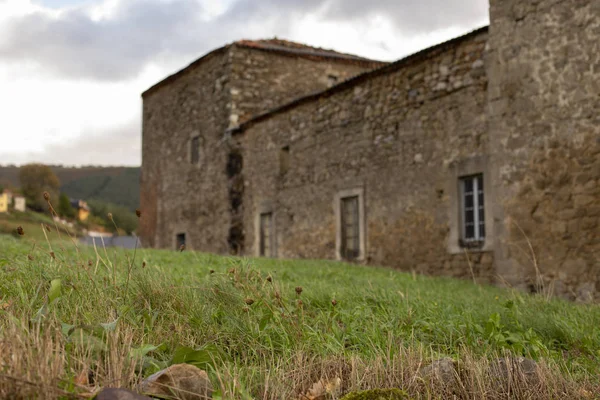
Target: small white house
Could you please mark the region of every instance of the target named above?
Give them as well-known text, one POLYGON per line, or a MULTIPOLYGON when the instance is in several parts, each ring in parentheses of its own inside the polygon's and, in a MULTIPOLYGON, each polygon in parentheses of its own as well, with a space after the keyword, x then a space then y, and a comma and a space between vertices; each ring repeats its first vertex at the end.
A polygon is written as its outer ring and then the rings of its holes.
POLYGON ((25 197, 16 195, 13 199, 14 201, 14 210, 16 211, 25 212, 26 208, 26 201, 25 197))

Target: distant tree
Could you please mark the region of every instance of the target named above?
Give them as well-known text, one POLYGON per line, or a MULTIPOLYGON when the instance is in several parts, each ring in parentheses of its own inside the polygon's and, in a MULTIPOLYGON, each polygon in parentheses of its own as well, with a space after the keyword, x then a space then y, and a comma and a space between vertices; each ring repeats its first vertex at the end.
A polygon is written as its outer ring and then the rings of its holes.
POLYGON ((138 225, 138 219, 134 212, 125 207, 94 199, 90 199, 88 203, 91 215, 101 220, 104 227, 111 231, 115 232, 115 223, 119 230, 123 230, 128 234, 130 234, 136 230, 138 225), (112 215, 113 221, 110 220, 108 216, 109 212, 112 215))
POLYGON ((47 209, 46 202, 42 196, 45 191, 49 193, 51 202, 53 200, 56 202, 58 196, 60 184, 59 180, 50 167, 46 165, 37 163, 32 163, 20 167, 19 172, 19 177, 22 191, 27 200, 27 204, 33 209, 37 211, 42 211, 47 209))
POLYGON ((72 206, 68 196, 64 193, 61 193, 59 198, 59 202, 57 211, 59 215, 65 218, 74 218, 76 214, 75 210, 72 206))

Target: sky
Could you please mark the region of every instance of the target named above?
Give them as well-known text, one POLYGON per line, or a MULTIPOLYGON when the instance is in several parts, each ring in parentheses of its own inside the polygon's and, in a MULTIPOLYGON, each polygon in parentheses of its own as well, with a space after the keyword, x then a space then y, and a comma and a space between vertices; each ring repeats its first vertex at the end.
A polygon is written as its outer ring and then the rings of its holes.
POLYGON ((68 165, 141 165, 141 92, 211 50, 240 39, 264 39, 276 37, 380 60, 392 61, 488 24, 488 0, 101 0, 0 0, 0 165, 34 162, 68 165))

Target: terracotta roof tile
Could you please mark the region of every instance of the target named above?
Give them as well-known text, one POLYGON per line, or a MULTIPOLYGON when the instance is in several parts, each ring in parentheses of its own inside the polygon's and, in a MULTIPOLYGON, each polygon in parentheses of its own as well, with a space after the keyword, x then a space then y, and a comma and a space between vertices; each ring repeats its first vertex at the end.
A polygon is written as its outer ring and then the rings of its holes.
POLYGON ((390 63, 387 62, 377 61, 349 54, 337 52, 333 50, 324 49, 310 46, 299 43, 281 39, 275 38, 274 39, 256 40, 240 40, 216 49, 206 54, 185 67, 152 86, 142 93, 142 97, 167 84, 183 74, 191 68, 201 63, 210 56, 227 51, 232 45, 236 45, 247 48, 292 55, 317 60, 335 60, 339 62, 350 63, 354 63, 371 68, 376 68, 390 63))
POLYGON ((412 62, 417 62, 436 51, 441 51, 445 48, 455 45, 466 39, 483 34, 487 34, 489 27, 485 26, 460 36, 427 48, 391 63, 382 63, 383 66, 361 73, 327 89, 308 94, 300 97, 289 102, 251 117, 240 124, 236 127, 230 129, 230 133, 237 134, 243 133, 249 127, 258 122, 302 104, 313 101, 317 99, 329 96, 339 91, 344 90, 374 77, 394 72, 412 62))
POLYGON ((240 40, 233 43, 243 47, 264 50, 281 52, 304 56, 311 56, 321 58, 332 58, 346 60, 379 64, 387 64, 384 62, 370 59, 350 54, 338 52, 333 50, 320 48, 307 45, 282 39, 274 38, 273 39, 257 40, 240 40))

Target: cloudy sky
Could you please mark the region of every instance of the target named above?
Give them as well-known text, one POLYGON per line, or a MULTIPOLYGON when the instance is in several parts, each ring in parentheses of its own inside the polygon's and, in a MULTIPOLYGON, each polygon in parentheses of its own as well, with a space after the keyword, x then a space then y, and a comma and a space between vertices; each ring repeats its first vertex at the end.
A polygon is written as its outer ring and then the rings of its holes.
POLYGON ((4 0, 0 0, 0 164, 21 164, 33 161, 69 165, 139 165, 141 158, 141 92, 210 50, 239 39, 282 38, 381 60, 393 60, 487 24, 488 20, 488 0, 4 0))

